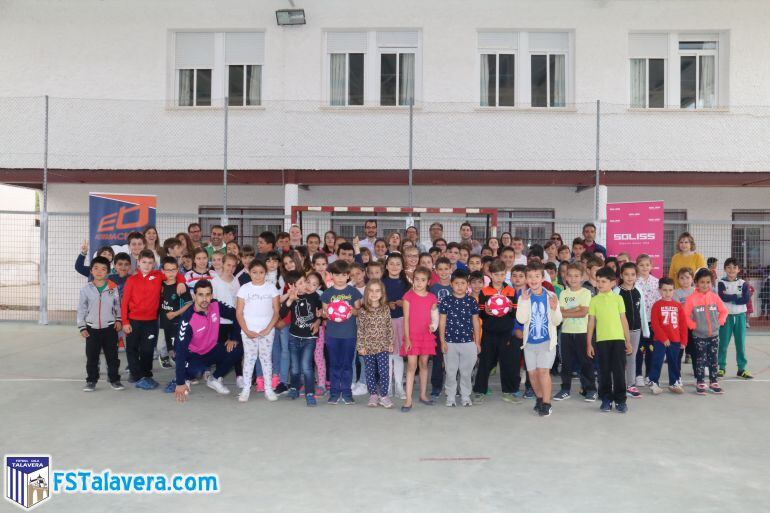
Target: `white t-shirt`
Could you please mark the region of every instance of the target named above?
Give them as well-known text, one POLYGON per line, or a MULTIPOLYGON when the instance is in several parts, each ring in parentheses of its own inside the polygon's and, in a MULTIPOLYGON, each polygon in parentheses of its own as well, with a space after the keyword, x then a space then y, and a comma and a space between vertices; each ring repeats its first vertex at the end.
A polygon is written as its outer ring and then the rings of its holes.
MULTIPOLYGON (((229 284, 223 280, 217 275, 211 280, 213 291, 213 297, 221 303, 223 303, 234 308, 236 307, 236 297, 240 287, 238 280, 234 278, 229 284)), ((223 318, 220 319, 220 324, 232 324, 231 320, 223 318)))
POLYGON ((272 284, 266 282, 258 286, 250 282, 241 287, 238 291, 237 298, 241 298, 244 302, 243 316, 250 331, 258 332, 264 329, 270 322, 274 314, 273 305, 273 298, 280 295, 280 291, 272 284))

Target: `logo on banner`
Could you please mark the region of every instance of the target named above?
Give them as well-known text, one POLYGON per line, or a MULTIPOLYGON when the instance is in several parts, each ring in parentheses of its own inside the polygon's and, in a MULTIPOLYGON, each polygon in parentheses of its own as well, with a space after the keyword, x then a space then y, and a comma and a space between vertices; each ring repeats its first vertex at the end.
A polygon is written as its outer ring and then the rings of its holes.
POLYGON ((30 510, 50 498, 50 475, 51 457, 46 455, 23 456, 19 455, 5 455, 5 473, 4 486, 6 499, 19 507, 30 510))
POLYGON ((137 205, 129 207, 122 207, 116 212, 105 215, 100 219, 97 231, 100 233, 118 230, 140 230, 149 224, 150 214, 150 208, 146 205, 137 205))

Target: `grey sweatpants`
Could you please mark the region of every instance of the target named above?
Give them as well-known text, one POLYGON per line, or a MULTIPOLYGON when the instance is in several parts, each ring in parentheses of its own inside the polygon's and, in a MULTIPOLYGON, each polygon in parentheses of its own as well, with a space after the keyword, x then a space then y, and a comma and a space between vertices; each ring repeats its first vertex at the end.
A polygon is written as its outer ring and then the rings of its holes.
POLYGON ((460 389, 462 402, 470 401, 470 396, 472 388, 471 383, 471 375, 478 356, 477 347, 475 343, 471 342, 465 343, 447 343, 447 352, 444 356, 445 370, 446 374, 445 387, 447 402, 452 402, 455 398, 457 387, 457 374, 459 369, 460 379, 460 389))
POLYGON ((636 370, 636 355, 639 348, 641 334, 641 330, 630 330, 629 333, 632 352, 629 356, 627 354, 625 371, 626 385, 628 387, 634 386, 636 370))

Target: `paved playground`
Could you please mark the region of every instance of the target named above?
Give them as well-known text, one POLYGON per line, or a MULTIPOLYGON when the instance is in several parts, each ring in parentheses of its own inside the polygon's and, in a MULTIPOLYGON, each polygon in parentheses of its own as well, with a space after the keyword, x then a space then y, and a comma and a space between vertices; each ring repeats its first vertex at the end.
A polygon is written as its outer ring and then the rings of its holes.
MULTIPOLYGON (((767 511, 770 498, 770 336, 749 335, 747 346, 753 381, 726 379, 724 396, 698 397, 688 385, 684 396, 665 394, 630 401, 629 414, 600 414, 597 406, 574 398, 555 404, 553 416, 541 419, 531 411, 531 403, 512 405, 499 401, 499 387, 485 403, 471 408, 417 407, 409 414, 367 407, 363 398, 354 406, 331 406, 321 403, 315 410, 284 397, 270 404, 257 393, 248 404, 238 404, 233 393, 223 398, 201 384, 194 387, 187 404, 179 404, 160 390, 146 392, 130 388, 117 393, 101 380, 95 394, 82 393, 84 370, 83 341, 73 326, 40 326, 30 323, 0 324, 0 437, 3 453, 52 455, 53 469, 110 469, 115 472, 219 473, 221 492, 215 495, 53 495, 38 511, 73 512, 205 511, 222 512, 462 512, 656 512, 767 511)), ((166 384, 172 371, 157 371, 158 381, 166 384)), ((685 366, 683 380, 692 383, 691 369, 685 366)), ((8 502, 0 502, 0 511, 15 510, 8 502)))

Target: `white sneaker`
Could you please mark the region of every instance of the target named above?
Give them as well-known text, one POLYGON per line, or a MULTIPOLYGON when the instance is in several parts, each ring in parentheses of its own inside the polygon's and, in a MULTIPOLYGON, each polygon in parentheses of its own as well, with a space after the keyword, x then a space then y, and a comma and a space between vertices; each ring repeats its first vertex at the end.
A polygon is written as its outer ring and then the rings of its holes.
POLYGON ((351 389, 354 396, 366 395, 368 392, 368 390, 365 384, 360 382, 357 382, 352 385, 351 389))
POLYGON ((244 384, 243 377, 241 376, 237 376, 236 381, 236 385, 237 387, 242 389, 244 388, 244 384))
POLYGON ((663 389, 656 383, 652 382, 650 386, 651 390, 654 395, 658 395, 662 393, 663 389))
POLYGON ((264 393, 267 400, 272 402, 278 400, 278 397, 272 389, 268 389, 266 388, 264 393))
POLYGON ((645 382, 643 376, 636 376, 635 381, 635 386, 637 387, 641 387, 645 386, 645 382))
POLYGON ((243 388, 238 396, 238 401, 246 403, 249 399, 250 393, 250 389, 248 388, 243 388))
POLYGON ((404 400, 406 399, 406 395, 405 391, 403 387, 400 387, 396 389, 395 394, 399 399, 404 400))
POLYGON ((649 378, 650 377, 646 377, 645 376, 644 381, 645 386, 651 387, 653 383, 649 378))
POLYGON ((191 384, 192 384, 191 380, 187 380, 185 381, 187 389, 186 393, 188 396, 191 390, 191 384))
POLYGON ((220 379, 214 379, 213 377, 209 377, 206 381, 206 385, 210 388, 216 391, 217 393, 225 395, 230 393, 229 388, 225 387, 220 379))

